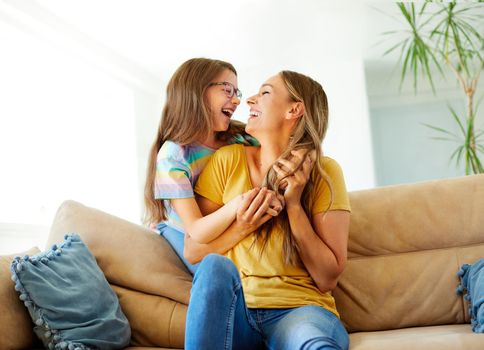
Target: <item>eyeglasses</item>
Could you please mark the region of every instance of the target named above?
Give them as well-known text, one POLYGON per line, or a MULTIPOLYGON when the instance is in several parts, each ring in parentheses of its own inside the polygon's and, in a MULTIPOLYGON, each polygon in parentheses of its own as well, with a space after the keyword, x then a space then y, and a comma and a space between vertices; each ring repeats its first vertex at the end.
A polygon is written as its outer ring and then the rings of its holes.
POLYGON ((209 86, 224 86, 224 91, 226 94, 228 98, 232 98, 234 95, 238 98, 240 99, 242 96, 242 92, 232 84, 228 82, 213 82, 215 83, 210 83, 209 86))

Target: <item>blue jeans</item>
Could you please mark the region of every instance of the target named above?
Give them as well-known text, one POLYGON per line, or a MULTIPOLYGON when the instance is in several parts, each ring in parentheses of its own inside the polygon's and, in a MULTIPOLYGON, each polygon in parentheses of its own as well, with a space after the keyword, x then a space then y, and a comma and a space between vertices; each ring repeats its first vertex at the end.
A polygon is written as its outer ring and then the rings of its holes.
POLYGON ((161 237, 162 235, 171 246, 178 256, 183 262, 189 271, 194 274, 199 264, 193 265, 187 261, 184 257, 184 233, 173 228, 169 226, 162 222, 157 225, 157 229, 159 230, 161 237))
POLYGON ((215 254, 210 254, 203 259, 198 268, 194 277, 187 317, 185 343, 185 350, 224 349, 258 349, 291 350, 302 349, 307 350, 326 349, 348 350, 349 340, 348 334, 341 322, 333 313, 319 306, 309 305, 301 307, 285 309, 250 309, 246 307, 240 278, 236 267, 228 258, 215 254))

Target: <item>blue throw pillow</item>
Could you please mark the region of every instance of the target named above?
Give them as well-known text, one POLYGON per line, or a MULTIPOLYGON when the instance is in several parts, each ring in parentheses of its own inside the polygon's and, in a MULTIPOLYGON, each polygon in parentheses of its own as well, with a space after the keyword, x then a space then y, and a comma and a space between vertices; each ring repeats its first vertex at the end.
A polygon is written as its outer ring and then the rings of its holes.
POLYGON ((471 265, 467 264, 463 265, 458 273, 461 282, 457 288, 457 293, 460 294, 467 292, 465 298, 469 303, 469 312, 471 319, 472 330, 477 333, 484 333, 484 259, 481 259, 471 265))
POLYGON ((16 257, 11 265, 12 279, 15 283, 15 288, 20 294, 20 298, 26 306, 35 325, 34 331, 48 349, 88 350, 93 349, 118 349, 126 347, 129 343, 131 332, 128 321, 121 309, 118 298, 109 285, 103 273, 97 264, 95 259, 78 235, 66 235, 65 240, 60 246, 55 245, 49 250, 30 257, 16 257))

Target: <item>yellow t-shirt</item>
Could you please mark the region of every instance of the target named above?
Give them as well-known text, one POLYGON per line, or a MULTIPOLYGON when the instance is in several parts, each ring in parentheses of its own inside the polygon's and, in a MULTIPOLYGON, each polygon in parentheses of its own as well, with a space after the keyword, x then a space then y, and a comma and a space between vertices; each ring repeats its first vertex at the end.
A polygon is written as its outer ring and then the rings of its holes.
MULTIPOLYGON (((285 264, 283 254, 283 234, 276 228, 271 234, 266 246, 261 256, 258 245, 253 245, 254 236, 250 235, 226 252, 226 256, 232 260, 237 267, 241 277, 245 299, 249 308, 289 308, 307 305, 319 305, 339 316, 336 309, 334 300, 330 293, 323 293, 319 290, 300 259, 295 266, 285 264)), ((231 145, 223 147, 216 151, 202 172, 195 187, 195 192, 222 206, 236 196, 253 188, 250 178, 244 145, 231 145)), ((337 162, 330 158, 322 157, 323 168, 331 180, 333 188, 333 202, 330 210, 350 210, 349 201, 341 169, 337 162)), ((314 178, 314 204, 311 211, 313 215, 323 212, 327 209, 330 202, 330 192, 328 186, 319 175, 314 178)))

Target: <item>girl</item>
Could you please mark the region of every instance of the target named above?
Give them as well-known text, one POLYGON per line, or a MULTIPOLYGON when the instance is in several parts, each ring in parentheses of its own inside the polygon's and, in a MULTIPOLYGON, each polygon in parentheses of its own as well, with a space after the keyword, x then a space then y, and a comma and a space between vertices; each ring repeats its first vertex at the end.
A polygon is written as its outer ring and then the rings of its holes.
POLYGON ((258 139, 261 147, 247 147, 234 145, 222 148, 213 155, 200 177, 195 190, 200 195, 199 204, 204 213, 212 212, 253 187, 267 184, 268 188, 282 192, 285 200, 285 211, 236 244, 224 255, 210 254, 203 258, 195 275, 188 309, 185 344, 186 350, 197 349, 335 349, 344 350, 348 348, 349 337, 340 320, 331 293, 346 263, 350 208, 342 172, 337 162, 327 157, 322 157, 320 147, 327 129, 328 113, 327 98, 320 84, 308 77, 294 72, 284 71, 264 82, 257 94, 249 98, 250 116, 246 128, 247 132, 258 139))
MULTIPOLYGON (((230 120, 240 102, 241 93, 237 86, 236 70, 230 63, 206 58, 194 58, 183 63, 173 75, 168 85, 166 100, 155 141, 150 151, 145 188, 146 222, 152 226, 158 224, 157 228, 171 245, 193 274, 196 268, 184 259, 183 249, 184 230, 197 243, 206 244, 211 242, 227 229, 235 219, 238 208, 242 211, 247 210, 253 199, 257 198, 256 203, 269 215, 265 219, 277 214, 281 207, 274 199, 274 192, 255 189, 243 195, 235 197, 218 211, 203 218, 194 198, 193 187, 201 171, 214 151, 224 145, 235 142, 256 143, 256 140, 247 135, 237 133, 243 130, 243 124, 230 120), (272 203, 273 208, 268 207, 272 203)), ((215 247, 217 251, 223 252, 227 244, 223 241, 215 247)), ((231 244, 242 237, 233 235, 231 244)), ((238 234, 245 232, 238 227, 238 234)))

